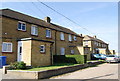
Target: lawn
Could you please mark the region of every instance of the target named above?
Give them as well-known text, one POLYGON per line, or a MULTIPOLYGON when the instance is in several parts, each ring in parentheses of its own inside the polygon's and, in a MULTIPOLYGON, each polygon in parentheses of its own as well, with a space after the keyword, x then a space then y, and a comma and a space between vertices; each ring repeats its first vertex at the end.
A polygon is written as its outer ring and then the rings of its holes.
POLYGON ((37 67, 31 69, 27 69, 27 71, 37 71, 50 70, 59 68, 71 66, 79 65, 80 64, 76 64, 66 63, 59 63, 49 66, 37 67))

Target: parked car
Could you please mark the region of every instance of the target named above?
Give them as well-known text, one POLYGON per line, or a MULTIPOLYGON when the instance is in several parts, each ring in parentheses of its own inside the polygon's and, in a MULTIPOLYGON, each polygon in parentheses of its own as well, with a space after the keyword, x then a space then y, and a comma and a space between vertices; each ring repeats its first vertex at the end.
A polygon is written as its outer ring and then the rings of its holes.
POLYGON ((98 59, 105 60, 106 59, 106 55, 104 54, 91 54, 91 59, 94 60, 100 60, 98 59))
POLYGON ((113 62, 120 62, 120 56, 114 55, 107 55, 106 60, 105 58, 106 62, 110 62, 108 63, 113 62))

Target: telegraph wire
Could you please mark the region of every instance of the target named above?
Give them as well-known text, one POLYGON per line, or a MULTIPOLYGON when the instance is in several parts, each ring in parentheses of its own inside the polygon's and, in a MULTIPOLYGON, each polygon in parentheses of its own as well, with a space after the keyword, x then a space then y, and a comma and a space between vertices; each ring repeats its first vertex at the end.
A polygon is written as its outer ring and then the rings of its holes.
POLYGON ((47 15, 39 8, 38 7, 34 2, 30 2, 42 13, 45 17, 47 15))
MULTIPOLYGON (((95 34, 99 35, 96 33, 94 33, 87 29, 88 28, 82 27, 77 23, 73 20, 64 15, 51 7, 44 3, 39 0, 36 0, 48 8, 52 10, 58 14, 62 16, 73 23, 77 25, 81 28, 89 32, 93 35, 97 35, 95 34)), ((103 37, 97 36, 101 38, 103 37)), ((108 41, 107 39, 106 41, 108 41)), ((110 41, 109 40, 109 42, 110 42, 110 41)))
MULTIPOLYGON (((66 21, 62 21, 64 22, 68 25, 70 26, 70 24, 65 22, 66 21)), ((57 15, 53 13, 50 15, 54 14, 54 16, 57 15)), ((41 3, 40 2, 40 4, 41 4, 41 3)), ((39 7, 38 8, 39 10, 39 7)), ((40 10, 40 12, 41 12, 41 11, 40 10)), ((46 16, 46 15, 45 14, 45 16, 46 16)))
POLYGON ((66 16, 56 10, 42 2, 38 0, 36 1, 38 1, 42 4, 44 5, 55 12, 64 17, 75 24, 79 26, 87 31, 92 33, 94 36, 94 33, 83 27, 82 27, 77 23, 66 16))

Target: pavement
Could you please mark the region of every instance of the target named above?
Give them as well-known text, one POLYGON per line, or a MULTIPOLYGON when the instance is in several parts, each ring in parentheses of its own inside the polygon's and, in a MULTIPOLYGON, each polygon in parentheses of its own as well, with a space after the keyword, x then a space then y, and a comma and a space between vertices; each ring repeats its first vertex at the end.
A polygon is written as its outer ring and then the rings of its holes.
POLYGON ((120 74, 118 74, 118 66, 119 63, 109 63, 111 64, 107 63, 103 63, 105 64, 98 65, 97 67, 92 67, 81 70, 80 70, 70 73, 58 76, 52 77, 49 79, 118 79, 118 75, 120 76, 120 74))
POLYGON ((2 80, 2 76, 3 72, 2 74, 2 69, 0 67, 0 81, 2 80))

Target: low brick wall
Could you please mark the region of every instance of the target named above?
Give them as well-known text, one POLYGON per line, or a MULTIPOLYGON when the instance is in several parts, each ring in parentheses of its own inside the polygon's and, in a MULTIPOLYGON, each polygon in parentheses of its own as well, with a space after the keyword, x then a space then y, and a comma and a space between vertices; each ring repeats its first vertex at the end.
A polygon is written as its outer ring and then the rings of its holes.
POLYGON ((38 72, 36 71, 26 71, 12 70, 7 70, 7 74, 3 75, 4 79, 6 78, 7 79, 38 79, 38 72))
POLYGON ((52 70, 42 71, 43 72, 38 72, 38 79, 48 78, 49 77, 62 74, 66 73, 71 72, 82 69, 83 68, 87 67, 87 65, 76 65, 78 66, 73 66, 60 68, 52 70))
POLYGON ((41 79, 48 78, 53 76, 62 74, 71 72, 82 69, 83 68, 96 65, 103 63, 104 62, 89 62, 91 63, 79 65, 66 67, 56 69, 52 70, 40 71, 26 71, 12 70, 7 70, 7 74, 5 74, 5 76, 9 76, 9 79, 41 79))

